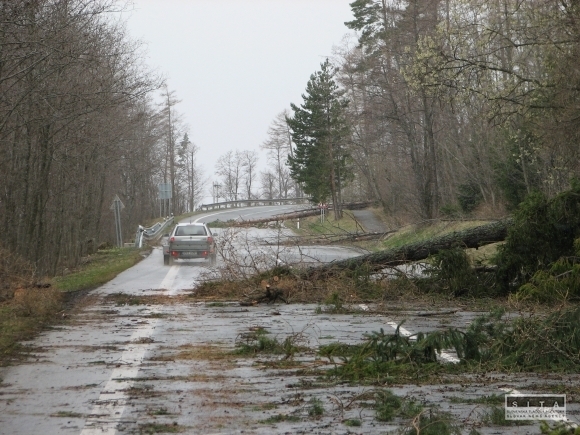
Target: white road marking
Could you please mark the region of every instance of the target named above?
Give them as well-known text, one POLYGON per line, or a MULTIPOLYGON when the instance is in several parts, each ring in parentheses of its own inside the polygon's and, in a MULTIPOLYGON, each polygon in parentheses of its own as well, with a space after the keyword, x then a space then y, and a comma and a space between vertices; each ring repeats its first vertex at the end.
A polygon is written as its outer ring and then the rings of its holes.
POLYGON ((174 295, 177 290, 172 288, 172 286, 179 271, 179 266, 175 265, 172 265, 160 285, 160 288, 165 290, 164 294, 174 295))
MULTIPOLYGON (((139 326, 131 335, 130 342, 118 361, 118 367, 113 370, 109 379, 103 388, 82 430, 80 435, 115 435, 124 413, 128 401, 127 391, 134 383, 133 379, 137 377, 145 355, 151 346, 149 342, 159 321, 155 318, 150 318, 147 323, 139 326)), ((177 290, 172 287, 179 270, 178 266, 174 265, 169 270, 159 286, 167 291, 162 294, 173 295, 177 290)))

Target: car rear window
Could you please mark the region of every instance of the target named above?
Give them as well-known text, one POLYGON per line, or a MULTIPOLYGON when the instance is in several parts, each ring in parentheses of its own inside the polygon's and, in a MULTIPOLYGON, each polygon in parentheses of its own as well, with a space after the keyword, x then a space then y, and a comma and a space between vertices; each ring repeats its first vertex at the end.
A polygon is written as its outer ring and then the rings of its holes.
POLYGON ((205 227, 201 226, 179 226, 181 227, 177 227, 175 235, 178 236, 189 236, 202 235, 206 235, 205 227))

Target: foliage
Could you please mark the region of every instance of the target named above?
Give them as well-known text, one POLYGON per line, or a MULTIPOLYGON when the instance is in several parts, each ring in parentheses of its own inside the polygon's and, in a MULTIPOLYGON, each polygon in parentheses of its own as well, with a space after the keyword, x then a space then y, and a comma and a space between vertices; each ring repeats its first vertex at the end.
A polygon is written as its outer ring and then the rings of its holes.
POLYGON ((439 210, 441 215, 450 218, 458 217, 460 214, 460 207, 454 204, 445 204, 441 206, 440 210, 439 210))
POLYGON ((315 397, 312 397, 309 402, 309 407, 308 412, 309 416, 315 417, 319 417, 323 415, 325 411, 321 400, 315 397))
POLYGON ((296 422, 300 421, 300 417, 293 415, 281 414, 277 414, 275 415, 270 417, 262 421, 261 422, 265 424, 270 424, 282 422, 296 422))
POLYGON ((469 213, 473 211, 483 199, 480 188, 475 182, 470 182, 465 184, 460 184, 458 187, 458 201, 462 211, 465 213, 469 213))
MULTIPOLYGON (((477 318, 464 332, 454 328, 445 330, 406 336, 400 333, 400 324, 393 334, 386 334, 382 329, 366 335, 364 344, 350 345, 335 343, 319 347, 319 354, 333 362, 338 357, 342 362, 329 371, 329 375, 355 381, 387 382, 390 376, 419 374, 427 375, 429 371, 446 369, 437 362, 437 357, 445 348, 454 350, 467 370, 471 365, 497 370, 506 369, 524 371, 567 371, 580 369, 580 307, 557 310, 546 317, 534 316, 506 319, 503 312, 498 310, 477 318)), ((446 368, 458 369, 457 364, 446 368)))
POLYGON ((344 420, 344 425, 350 427, 358 427, 362 426, 362 424, 361 420, 357 419, 350 419, 345 421, 344 420))
POLYGON ((476 319, 465 332, 450 330, 444 334, 461 359, 467 362, 471 361, 486 364, 491 367, 502 368, 525 371, 541 371, 574 370, 580 366, 580 306, 555 311, 546 317, 540 316, 517 317, 510 320, 504 318, 503 312, 496 311, 476 319))
POLYGON ((514 211, 525 199, 530 192, 538 190, 541 186, 540 172, 539 168, 540 164, 536 151, 538 138, 531 133, 528 128, 523 128, 524 131, 518 130, 514 133, 503 133, 509 137, 504 139, 506 143, 504 145, 508 151, 505 157, 494 157, 494 178, 506 201, 507 208, 514 211))
POLYGON ((405 435, 460 435, 461 431, 459 427, 453 423, 453 421, 448 414, 437 412, 433 412, 433 410, 429 410, 429 413, 424 412, 418 415, 412 422, 412 427, 405 432, 405 435))
POLYGON ((402 407, 402 401, 399 397, 394 394, 389 390, 379 390, 375 392, 375 404, 374 406, 376 414, 376 419, 379 421, 383 421, 387 422, 393 420, 397 413, 402 407))
POLYGON ((269 354, 284 355, 285 359, 291 358, 297 353, 305 350, 306 347, 299 345, 303 338, 301 334, 293 334, 286 337, 283 342, 279 342, 276 338, 272 338, 268 336, 268 331, 263 328, 257 328, 246 333, 240 334, 236 340, 236 348, 235 353, 239 355, 255 355, 259 353, 269 354))
MULTIPOLYGON (((553 264, 548 271, 540 270, 534 273, 529 282, 521 286, 517 291, 515 295, 518 300, 529 300, 543 303, 558 302, 563 302, 569 299, 580 297, 580 264, 577 263, 577 257, 562 257, 553 264)), ((576 255, 580 254, 577 249, 576 255)))
POLYGON ((312 197, 314 203, 326 202, 331 195, 335 205, 342 202, 340 195, 340 185, 347 181, 351 175, 347 165, 349 156, 345 148, 345 142, 349 133, 349 129, 344 117, 348 102, 342 96, 344 92, 340 90, 333 79, 336 72, 327 59, 321 66, 321 70, 311 76, 307 86, 303 104, 299 107, 293 104, 291 105, 294 115, 286 119, 291 131, 292 138, 296 146, 293 155, 289 155, 288 162, 292 178, 298 182, 303 184, 304 192, 312 197))
POLYGON ((346 312, 343 301, 338 293, 334 292, 329 296, 325 302, 327 306, 324 312, 329 313, 338 314, 346 312))
MULTIPOLYGON (((477 288, 480 284, 477 276, 473 270, 471 262, 464 249, 457 248, 447 250, 443 250, 431 257, 431 262, 427 267, 426 272, 430 277, 429 284, 438 288, 442 291, 457 296, 469 293, 476 293, 477 288)), ((426 286, 423 282, 421 285, 426 286)))
POLYGON ((482 417, 484 423, 492 424, 498 426, 510 426, 527 425, 531 422, 524 420, 507 420, 505 417, 505 407, 492 406, 482 417))
POLYGON ((218 219, 217 220, 207 223, 207 227, 212 228, 225 228, 233 226, 235 224, 235 220, 231 219, 227 221, 222 221, 218 219))
POLYGON ((454 425, 450 417, 446 414, 438 412, 432 408, 425 409, 419 404, 407 398, 400 398, 387 389, 379 389, 374 392, 374 407, 377 421, 389 422, 398 417, 411 419, 411 428, 405 431, 405 434, 420 434, 443 435, 460 434, 459 428, 454 425))
POLYGON ((495 262, 498 266, 497 275, 497 284, 505 294, 526 283, 537 271, 549 269, 561 256, 574 256, 574 241, 580 234, 580 185, 579 181, 573 181, 571 189, 558 195, 549 201, 542 193, 530 194, 513 215, 514 223, 509 229, 505 244, 499 247, 495 262))
POLYGON ((580 435, 580 427, 571 427, 568 423, 560 422, 552 427, 545 421, 541 421, 540 424, 541 433, 547 435, 580 435))
POLYGON ((148 435, 156 434, 161 433, 181 433, 185 432, 187 428, 179 425, 175 421, 173 424, 157 423, 151 423, 139 424, 139 434, 148 435))

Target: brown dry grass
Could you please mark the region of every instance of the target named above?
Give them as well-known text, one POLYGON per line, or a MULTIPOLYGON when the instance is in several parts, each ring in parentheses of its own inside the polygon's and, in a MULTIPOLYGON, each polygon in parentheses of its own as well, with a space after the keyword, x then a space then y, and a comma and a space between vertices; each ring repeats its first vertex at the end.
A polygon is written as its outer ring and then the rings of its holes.
POLYGON ((232 364, 237 357, 229 350, 217 345, 201 343, 202 344, 190 344, 182 345, 174 349, 172 348, 170 353, 166 353, 152 357, 151 361, 168 361, 185 360, 210 361, 214 363, 221 362, 220 368, 226 368, 226 365, 232 364))
POLYGON ((64 302, 62 293, 55 288, 35 288, 34 283, 36 278, 33 265, 24 259, 13 254, 0 246, 0 365, 6 364, 12 359, 21 357, 24 349, 17 342, 31 339, 45 324, 63 319, 64 302))
POLYGON ((52 288, 21 288, 16 290, 13 298, 0 304, 0 365, 4 365, 15 359, 22 358, 24 348, 18 344, 20 341, 29 340, 46 325, 62 321, 65 307, 62 292, 52 288))
POLYGON ((193 360, 216 361, 226 361, 235 359, 235 357, 230 351, 219 346, 208 344, 189 344, 180 346, 179 350, 175 356, 175 359, 182 360, 193 360))
POLYGON ((194 299, 208 301, 239 301, 251 299, 264 293, 264 283, 270 284, 272 290, 280 290, 289 303, 324 303, 332 297, 339 297, 344 303, 354 303, 366 301, 373 301, 377 302, 398 300, 401 296, 412 297, 419 293, 412 281, 406 278, 373 280, 356 277, 352 273, 346 272, 329 277, 322 276, 318 278, 304 279, 297 275, 289 275, 274 276, 268 279, 259 276, 237 281, 213 281, 200 283, 193 291, 190 296, 194 299))
POLYGON ((33 286, 35 274, 33 265, 24 259, 12 253, 0 245, 0 302, 11 299, 18 288, 28 288, 33 286))
POLYGON ((57 313, 62 311, 63 307, 63 293, 57 289, 51 288, 20 288, 15 291, 11 306, 14 312, 21 316, 27 317, 46 318, 57 313))
POLYGON ((120 293, 115 293, 105 296, 105 300, 113 303, 119 306, 126 305, 168 305, 183 304, 187 302, 189 296, 181 295, 135 295, 119 292, 120 293))

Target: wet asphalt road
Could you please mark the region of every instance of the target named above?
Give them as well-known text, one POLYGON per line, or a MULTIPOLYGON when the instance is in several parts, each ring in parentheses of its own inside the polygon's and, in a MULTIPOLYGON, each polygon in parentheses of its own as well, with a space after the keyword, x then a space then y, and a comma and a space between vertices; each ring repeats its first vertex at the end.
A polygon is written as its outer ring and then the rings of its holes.
MULTIPOLYGON (((191 434, 382 434, 401 429, 401 422, 381 423, 374 420, 374 411, 367 407, 347 407, 353 398, 373 389, 341 384, 320 386, 315 376, 301 375, 296 370, 326 364, 312 352, 305 352, 285 369, 280 368, 280 356, 253 358, 233 356, 229 353, 243 334, 258 327, 265 328, 280 341, 292 335, 307 349, 335 341, 358 343, 365 333, 383 328, 387 330, 406 318, 405 328, 411 332, 432 330, 445 326, 465 327, 478 313, 462 311, 442 317, 418 317, 413 307, 399 307, 389 315, 367 314, 363 310, 347 315, 316 314, 316 305, 293 305, 241 307, 236 304, 200 303, 186 297, 193 285, 211 271, 202 260, 179 262, 170 267, 163 265, 161 250, 155 249, 149 257, 92 293, 67 324, 45 332, 29 344, 34 349, 32 359, 18 366, 0 369, 0 435, 103 434, 150 433, 178 429, 191 434), (136 305, 122 304, 110 296, 117 293, 154 298, 136 305), (308 412, 312 398, 318 398, 326 409, 322 416, 313 419, 308 412), (348 427, 343 422, 358 418, 361 427, 348 427), (280 415, 299 417, 298 421, 270 419, 280 415)), ((471 420, 476 423, 484 409, 479 405, 451 402, 450 397, 474 398, 500 393, 502 388, 532 392, 546 388, 546 384, 579 383, 579 376, 547 378, 490 373, 476 379, 461 378, 441 385, 393 385, 392 392, 430 404, 437 404, 454 415, 468 429, 471 420)), ((291 208, 286 206, 231 211, 208 215, 202 220, 229 220, 245 212, 259 217, 291 208)), ((530 426, 476 426, 481 434, 538 434, 538 424, 530 426)), ((264 247, 258 243, 261 236, 273 237, 272 230, 250 230, 240 242, 251 254, 264 247)), ((316 247, 307 252, 310 259, 324 253, 325 259, 357 255, 356 251, 341 249, 329 254, 325 247, 316 247)), ((289 261, 298 255, 294 250, 275 253, 289 261)))

